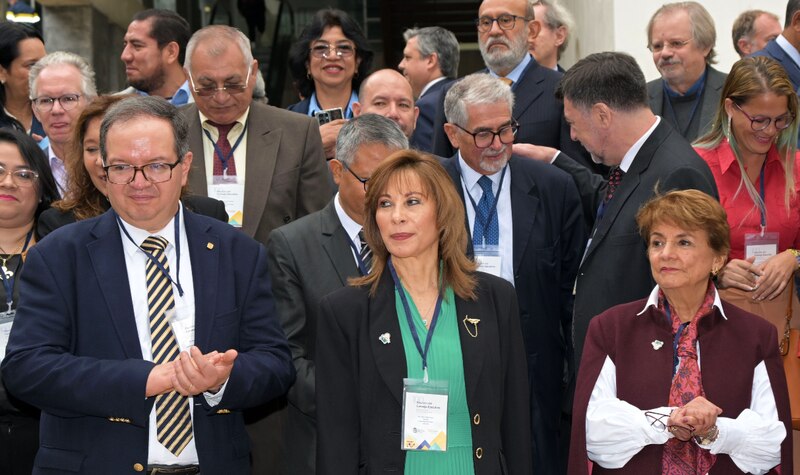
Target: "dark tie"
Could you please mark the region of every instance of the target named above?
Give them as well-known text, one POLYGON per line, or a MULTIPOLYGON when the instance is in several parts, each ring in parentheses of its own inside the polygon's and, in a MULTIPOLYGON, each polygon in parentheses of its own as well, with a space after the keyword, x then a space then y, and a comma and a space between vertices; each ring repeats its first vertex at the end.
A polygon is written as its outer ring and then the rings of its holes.
MULTIPOLYGON (((174 299, 171 281, 149 257, 146 264, 146 277, 153 362, 157 364, 167 363, 176 359, 181 352, 170 324, 168 315, 174 310, 174 299)), ((178 456, 192 439, 192 424, 188 398, 173 391, 156 397, 156 416, 157 440, 172 453, 178 456)), ((170 271, 165 251, 167 240, 159 236, 149 236, 140 247, 152 255, 165 271, 170 271)))
POLYGON ((222 176, 224 168, 222 159, 219 154, 222 153, 227 161, 225 164, 226 171, 225 175, 230 176, 236 176, 235 162, 231 153, 231 145, 228 139, 228 134, 232 128, 237 123, 229 124, 219 124, 209 121, 209 124, 217 128, 219 134, 214 153, 213 176, 222 176))
POLYGON ((607 191, 604 202, 607 203, 612 199, 616 190, 621 183, 621 181, 624 176, 625 172, 619 167, 615 167, 610 170, 609 175, 607 191))
POLYGON ((360 259, 364 266, 367 271, 370 269, 371 265, 372 252, 367 243, 365 239, 363 228, 361 229, 358 234, 360 242, 360 251, 359 255, 360 259))
POLYGON ((498 245, 499 237, 499 229, 496 208, 494 213, 490 216, 491 211, 494 206, 495 197, 493 193, 491 179, 484 175, 477 181, 483 192, 477 207, 473 230, 473 246, 488 245, 498 245), (492 222, 488 222, 490 218, 492 222))

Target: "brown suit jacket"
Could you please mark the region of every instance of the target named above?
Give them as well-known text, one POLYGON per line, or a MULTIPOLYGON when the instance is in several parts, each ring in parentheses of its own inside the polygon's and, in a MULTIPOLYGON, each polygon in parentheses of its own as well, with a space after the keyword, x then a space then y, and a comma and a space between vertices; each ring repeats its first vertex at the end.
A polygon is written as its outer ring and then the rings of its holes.
MULTIPOLYGON (((245 185, 243 232, 265 244, 270 231, 280 226, 324 207, 332 196, 317 122, 309 117, 254 102, 250 107, 248 121, 246 159, 247 167, 245 185)), ((189 123, 189 141, 194 157, 189 178, 189 189, 196 195, 207 196, 207 180, 204 161, 213 157, 205 157, 203 143, 204 137, 196 104, 190 104, 180 109, 189 123)))

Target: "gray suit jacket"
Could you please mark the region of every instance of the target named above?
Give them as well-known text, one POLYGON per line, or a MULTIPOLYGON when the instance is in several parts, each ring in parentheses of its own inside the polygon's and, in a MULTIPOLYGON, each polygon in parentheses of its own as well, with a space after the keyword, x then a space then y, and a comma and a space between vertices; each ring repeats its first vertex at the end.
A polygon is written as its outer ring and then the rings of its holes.
POLYGON ((326 295, 347 285, 348 278, 360 276, 348 241, 348 237, 337 215, 332 199, 325 208, 275 230, 269 235, 268 248, 269 269, 272 279, 274 296, 282 327, 287 336, 298 377, 288 394, 289 408, 285 434, 286 440, 292 441, 286 448, 287 473, 298 475, 313 475, 315 471, 316 433, 315 373, 317 326, 320 315, 320 301, 326 295))
MULTIPOLYGON (((273 229, 324 207, 330 199, 331 193, 318 125, 312 118, 255 102, 251 104, 248 120, 243 231, 263 244, 273 229)), ((203 143, 204 137, 196 104, 190 104, 180 109, 189 124, 189 141, 194 157, 189 178, 189 187, 195 195, 207 196, 207 182, 205 161, 214 157, 205 157, 203 143)))
MULTIPOLYGON (((708 65, 708 75, 699 112, 700 116, 700 125, 697 135, 692 135, 685 138, 691 143, 706 132, 708 130, 720 104, 722 89, 726 80, 727 74, 719 71, 708 65)), ((647 83, 650 107, 654 114, 665 117, 664 110, 664 98, 663 83, 661 77, 647 83)))

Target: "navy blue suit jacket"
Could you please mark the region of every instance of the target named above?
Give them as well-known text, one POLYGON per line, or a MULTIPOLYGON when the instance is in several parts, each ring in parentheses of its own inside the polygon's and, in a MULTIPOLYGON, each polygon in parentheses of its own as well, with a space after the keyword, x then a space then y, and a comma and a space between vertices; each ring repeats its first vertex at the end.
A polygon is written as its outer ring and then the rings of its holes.
POLYGON ((752 54, 753 57, 762 56, 770 57, 780 63, 786 71, 796 90, 800 87, 800 66, 777 44, 776 40, 770 40, 763 49, 752 54))
MULTIPOLYGON (((558 435, 564 385, 564 363, 572 359, 571 333, 573 308, 573 286, 585 238, 584 223, 578 190, 570 175, 552 166, 529 159, 512 156, 509 162, 511 173, 510 187, 513 227, 513 270, 529 373, 534 451, 534 472, 539 473, 557 473, 558 435)), ((464 202, 463 189, 455 155, 443 163, 464 202)), ((467 253, 472 254, 471 243, 467 253)))
POLYGON ((443 107, 444 96, 455 80, 450 78, 446 78, 431 86, 426 92, 417 99, 416 105, 419 109, 419 115, 417 119, 415 130, 410 140, 411 147, 424 152, 432 153, 433 149, 434 127, 436 119, 437 110, 443 107))
MULTIPOLYGON (((143 360, 136 327, 120 232, 112 211, 99 217, 62 227, 29 251, 21 283, 21 298, 1 372, 9 392, 42 409, 40 444, 33 474, 78 473, 91 474, 132 473, 136 464, 148 464, 148 420, 155 398, 144 398, 147 378, 154 364, 143 360)), ((203 353, 235 349, 239 352, 220 404, 211 408, 202 396, 194 397, 193 420, 194 436, 202 473, 249 474, 249 442, 240 410, 258 405, 286 392, 295 377, 288 346, 274 312, 265 248, 225 223, 186 211, 184 217, 192 267, 195 298, 195 343, 203 353)))

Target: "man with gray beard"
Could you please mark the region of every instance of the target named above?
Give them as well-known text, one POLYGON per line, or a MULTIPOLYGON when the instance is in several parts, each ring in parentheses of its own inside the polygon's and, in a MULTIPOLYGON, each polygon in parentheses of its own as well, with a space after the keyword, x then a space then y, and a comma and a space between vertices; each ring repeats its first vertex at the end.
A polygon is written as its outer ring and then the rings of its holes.
POLYGON ((655 64, 661 74, 661 78, 646 83, 651 110, 676 128, 678 132, 690 142, 703 135, 710 125, 719 105, 722 89, 727 75, 713 68, 716 54, 715 49, 716 34, 713 18, 703 6, 695 1, 665 4, 654 13, 647 26, 648 44, 655 64))
MULTIPOLYGON (((479 270, 495 274, 514 284, 519 304, 521 326, 526 350, 530 388, 530 399, 534 474, 559 475, 559 428, 564 390, 564 362, 572 357, 571 341, 573 286, 585 237, 579 195, 575 184, 568 173, 537 161, 512 156, 512 145, 518 128, 511 111, 516 110, 514 94, 501 80, 488 74, 473 74, 454 84, 445 97, 444 108, 448 122, 443 126, 457 153, 443 163, 454 182, 465 204, 468 229, 472 236, 467 252, 479 262, 479 270)), ((481 408, 472 408, 476 422, 481 408)))
MULTIPOLYGON (((487 67, 486 72, 492 76, 501 78, 511 89, 515 96, 513 115, 519 127, 515 142, 549 146, 563 150, 570 150, 568 154, 578 162, 596 172, 603 173, 604 169, 591 161, 588 153, 577 143, 571 140, 567 124, 564 118, 562 102, 556 99, 554 92, 562 73, 540 66, 528 51, 528 40, 537 36, 540 26, 534 19, 534 8, 528 0, 484 0, 480 6, 476 23, 481 54, 487 67)), ((434 125, 434 154, 441 156, 452 156, 453 150, 442 128, 445 114, 440 114, 434 125)))

